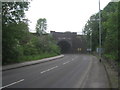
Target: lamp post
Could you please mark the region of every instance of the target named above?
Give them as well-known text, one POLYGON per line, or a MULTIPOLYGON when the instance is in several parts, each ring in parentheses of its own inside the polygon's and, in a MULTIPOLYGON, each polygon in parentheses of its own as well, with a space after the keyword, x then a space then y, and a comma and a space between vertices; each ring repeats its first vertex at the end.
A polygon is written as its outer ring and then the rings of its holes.
POLYGON ((92 54, 92 33, 91 31, 90 40, 90 51, 92 54))
POLYGON ((100 0, 99 1, 99 60, 101 63, 101 15, 100 4, 100 0))
POLYGON ((100 0, 99 1, 99 19, 90 19, 93 21, 99 21, 99 46, 98 50, 99 56, 99 60, 101 63, 101 49, 102 51, 101 46, 102 46, 101 43, 101 29, 102 31, 101 25, 102 27, 101 22, 101 15, 100 4, 100 0))

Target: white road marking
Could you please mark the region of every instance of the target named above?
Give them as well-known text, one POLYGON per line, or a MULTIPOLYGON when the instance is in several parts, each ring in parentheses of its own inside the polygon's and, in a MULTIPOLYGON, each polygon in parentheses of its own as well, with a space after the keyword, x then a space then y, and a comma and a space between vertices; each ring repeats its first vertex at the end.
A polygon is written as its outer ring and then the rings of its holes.
POLYGON ((75 60, 75 59, 79 57, 75 57, 74 59, 73 57, 71 61, 68 61, 62 64, 64 65, 70 62, 75 60))
POLYGON ((71 61, 73 61, 79 57, 75 57, 74 59, 73 57, 71 61))
POLYGON ((74 61, 74 57, 73 59, 70 61, 74 61))
POLYGON ((0 87, 0 89, 2 89, 13 85, 21 82, 25 80, 23 79, 20 80, 15 82, 14 82, 10 84, 6 85, 2 87, 0 87))
POLYGON ((64 65, 70 62, 71 61, 68 61, 64 63, 62 64, 64 65))
POLYGON ((56 67, 53 67, 49 69, 42 71, 41 74, 54 69, 58 67, 59 66, 54 66, 56 67))

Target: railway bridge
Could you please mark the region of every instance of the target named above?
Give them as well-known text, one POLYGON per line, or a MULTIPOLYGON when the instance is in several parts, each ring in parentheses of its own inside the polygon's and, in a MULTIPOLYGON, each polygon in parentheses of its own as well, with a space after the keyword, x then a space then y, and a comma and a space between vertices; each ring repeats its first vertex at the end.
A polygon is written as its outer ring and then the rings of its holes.
POLYGON ((86 53, 87 51, 87 42, 85 37, 87 36, 83 35, 77 35, 77 32, 58 32, 52 31, 50 32, 53 37, 54 38, 61 49, 61 52, 64 53, 86 53))

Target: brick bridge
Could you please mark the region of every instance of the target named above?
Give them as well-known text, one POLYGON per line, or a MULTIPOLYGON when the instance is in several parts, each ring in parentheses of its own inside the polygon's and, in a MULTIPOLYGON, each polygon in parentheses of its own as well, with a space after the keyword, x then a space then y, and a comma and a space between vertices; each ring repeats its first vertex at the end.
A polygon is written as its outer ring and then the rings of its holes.
POLYGON ((75 32, 58 32, 52 31, 50 32, 53 37, 57 42, 57 43, 61 49, 61 52, 64 53, 86 53, 87 51, 86 52, 87 48, 87 43, 84 35, 77 35, 77 33, 75 32))

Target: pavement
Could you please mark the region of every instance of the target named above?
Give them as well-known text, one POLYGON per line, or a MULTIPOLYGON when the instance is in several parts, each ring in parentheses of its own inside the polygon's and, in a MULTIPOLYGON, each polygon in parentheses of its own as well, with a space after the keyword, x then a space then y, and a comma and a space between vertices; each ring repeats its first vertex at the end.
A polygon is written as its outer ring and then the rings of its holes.
POLYGON ((49 57, 51 58, 46 58, 38 60, 33 61, 29 61, 21 63, 14 64, 2 66, 2 71, 13 69, 14 69, 27 66, 41 63, 53 60, 57 59, 62 58, 65 56, 63 55, 58 55, 60 56, 49 57))
POLYGON ((103 59, 102 58, 102 62, 104 66, 107 73, 108 79, 109 79, 110 87, 113 88, 117 88, 115 89, 119 88, 120 89, 118 84, 119 84, 118 71, 117 72, 118 68, 116 64, 117 70, 114 69, 116 68, 112 68, 114 67, 110 64, 109 64, 107 60, 103 59))
POLYGON ((65 54, 63 58, 59 58, 55 60, 50 60, 52 61, 37 64, 31 65, 29 65, 25 67, 17 68, 3 71, 2 74, 3 75, 2 80, 2 87, 0 87, 0 89, 7 88, 109 88, 109 81, 103 64, 99 62, 99 61, 96 57, 92 55, 78 54, 65 54))

